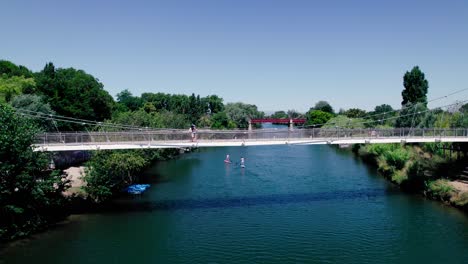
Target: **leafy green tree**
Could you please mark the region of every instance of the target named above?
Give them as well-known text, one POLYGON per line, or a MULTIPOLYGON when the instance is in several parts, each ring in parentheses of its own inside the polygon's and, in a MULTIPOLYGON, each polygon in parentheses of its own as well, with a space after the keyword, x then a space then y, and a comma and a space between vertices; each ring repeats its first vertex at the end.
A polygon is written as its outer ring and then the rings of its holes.
POLYGON ((288 118, 288 114, 284 111, 276 111, 275 113, 271 115, 271 118, 276 118, 283 119, 288 118))
POLYGON ((464 114, 466 113, 459 112, 455 112, 457 113, 453 113, 450 120, 450 127, 455 128, 467 128, 468 126, 468 115, 464 114))
POLYGON ((432 110, 434 111, 427 112, 425 113, 423 118, 420 124, 419 123, 419 127, 426 128, 434 128, 438 126, 436 125, 441 125, 441 119, 443 119, 444 113, 445 112, 441 109, 439 108, 437 109, 432 110))
POLYGON ((467 114, 468 112, 468 103, 465 104, 464 104, 460 107, 459 111, 462 113, 467 114))
POLYGON ((287 116, 290 118, 302 118, 304 115, 300 113, 295 110, 288 110, 287 112, 287 116))
POLYGON ((247 104, 241 103, 228 103, 225 107, 225 111, 229 119, 233 121, 237 126, 239 128, 248 128, 248 123, 250 119, 255 118, 260 118, 264 117, 264 113, 259 111, 258 110, 256 105, 247 104))
POLYGON ((42 152, 34 152, 31 146, 39 129, 29 120, 16 115, 9 105, 0 104, 0 220, 0 240, 15 238, 27 235, 64 216, 67 212, 63 208, 65 201, 61 193, 66 189, 67 182, 62 180, 62 175, 58 171, 50 172, 47 168, 50 157, 42 152))
POLYGON ((405 88, 402 92, 403 101, 402 102, 402 106, 404 106, 411 102, 411 104, 422 103, 425 107, 427 103, 428 82, 425 78, 424 73, 420 70, 418 66, 415 66, 410 72, 406 72, 403 78, 403 84, 405 88))
POLYGON ((53 120, 43 118, 45 114, 47 116, 55 114, 48 103, 44 103, 43 99, 39 95, 26 94, 17 96, 11 101, 11 105, 17 110, 21 113, 28 114, 24 116, 37 116, 35 117, 30 117, 32 121, 39 125, 39 127, 46 131, 54 131, 56 128, 53 120))
POLYGON ((376 120, 384 119, 395 115, 394 109, 389 105, 387 104, 383 104, 375 107, 374 110, 371 114, 373 119, 376 120))
POLYGON ((216 129, 223 129, 230 128, 230 121, 226 113, 224 112, 219 112, 215 114, 214 114, 211 119, 212 123, 211 128, 216 129))
POLYGON ((317 127, 321 127, 322 126, 330 120, 333 116, 333 114, 319 110, 317 110, 311 109, 306 115, 307 120, 306 125, 312 125, 317 127))
MULTIPOLYGON (((103 89, 103 84, 91 75, 81 70, 76 70, 72 68, 62 69, 56 69, 52 63, 48 63, 43 70, 36 75, 37 89, 39 93, 43 95, 52 108, 57 114, 65 116, 90 120, 102 121, 111 117, 111 113, 114 103, 113 99, 108 92, 103 89)), ((81 125, 75 125, 68 123, 59 123, 59 128, 65 130, 82 129, 81 125)))
POLYGON ((142 109, 137 111, 133 111, 121 112, 115 115, 110 121, 110 123, 117 124, 125 125, 145 128, 143 127, 154 128, 164 128, 164 122, 162 117, 159 113, 153 112, 148 113, 142 109))
POLYGON ((84 188, 86 192, 91 198, 97 202, 101 202, 107 200, 124 187, 134 183, 137 179, 135 175, 148 165, 148 161, 140 154, 138 152, 126 151, 121 152, 117 151, 97 151, 87 165, 85 180, 87 184, 84 188))
POLYGON ((27 78, 23 76, 14 76, 10 77, 4 74, 5 75, 0 75, 0 103, 10 102, 13 97, 21 94, 25 92, 30 93, 28 92, 34 91, 35 87, 35 82, 33 78, 27 78))
POLYGON ((203 128, 208 128, 212 126, 212 118, 208 115, 204 115, 197 121, 198 127, 203 128))
POLYGON ((344 128, 357 129, 361 128, 365 128, 365 123, 364 125, 365 120, 361 118, 350 118, 346 116, 342 115, 338 115, 338 116, 332 118, 327 121, 323 128, 337 128, 335 127, 344 128))
POLYGON ((349 118, 361 118, 365 116, 366 115, 366 111, 358 108, 352 108, 344 112, 344 116, 345 115, 349 118))
POLYGON ((414 103, 416 104, 407 103, 405 108, 404 108, 400 111, 399 116, 396 120, 395 125, 397 127, 408 127, 406 128, 415 127, 420 127, 422 122, 423 122, 424 117, 427 110, 425 103, 414 103))
POLYGON ((174 112, 172 112, 165 111, 160 113, 161 119, 162 117, 163 127, 167 128, 171 128, 182 129, 189 128, 191 124, 187 116, 183 114, 179 114, 174 112))
POLYGON ((124 105, 125 107, 131 111, 135 111, 142 107, 143 106, 143 102, 141 98, 136 96, 133 96, 131 92, 126 89, 121 92, 117 94, 117 102, 120 104, 124 105))
POLYGON ((331 105, 326 101, 320 101, 316 103, 314 107, 314 110, 318 110, 329 113, 334 114, 334 111, 331 105))
POLYGON ((5 75, 6 77, 21 76, 26 77, 24 78, 29 78, 33 77, 33 75, 31 71, 25 67, 20 65, 18 66, 13 63, 9 61, 4 60, 0 60, 0 76, 5 75))
MULTIPOLYGON (((188 111, 189 119, 191 123, 196 123, 199 118, 204 114, 204 108, 201 106, 200 97, 195 95, 193 92, 192 94, 189 98, 189 106, 188 111)), ((208 107, 206 106, 205 106, 206 108, 208 107)))
POLYGON ((205 98, 206 103, 207 102, 209 109, 209 113, 212 114, 216 114, 216 113, 224 111, 224 108, 223 99, 219 97, 216 95, 210 95, 205 98))
POLYGON ((171 99, 172 95, 167 94, 163 93, 143 93, 141 97, 142 101, 146 103, 147 102, 152 103, 158 111, 159 110, 163 110, 172 111, 170 103, 171 103, 171 99))

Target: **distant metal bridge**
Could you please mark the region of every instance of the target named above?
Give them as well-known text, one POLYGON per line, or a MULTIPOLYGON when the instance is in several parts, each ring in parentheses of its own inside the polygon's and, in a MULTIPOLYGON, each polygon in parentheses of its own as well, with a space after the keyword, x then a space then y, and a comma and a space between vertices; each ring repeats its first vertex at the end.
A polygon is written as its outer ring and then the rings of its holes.
POLYGON ((312 128, 310 129, 297 129, 293 130, 283 129, 255 130, 197 130, 196 141, 191 141, 191 134, 186 130, 167 129, 161 130, 152 130, 121 132, 85 132, 63 133, 46 133, 38 135, 33 146, 36 151, 62 151, 95 150, 138 149, 209 147, 236 146, 292 145, 337 144, 362 144, 385 143, 417 143, 440 142, 468 142, 468 128, 448 129, 426 128, 367 129, 324 129, 312 128))

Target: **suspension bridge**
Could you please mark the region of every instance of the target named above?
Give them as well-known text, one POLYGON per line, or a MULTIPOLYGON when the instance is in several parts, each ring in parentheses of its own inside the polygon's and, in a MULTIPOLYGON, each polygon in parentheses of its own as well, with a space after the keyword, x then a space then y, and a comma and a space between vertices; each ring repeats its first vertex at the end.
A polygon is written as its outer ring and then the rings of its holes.
POLYGON ((468 142, 468 128, 447 129, 413 128, 381 129, 308 129, 290 129, 267 130, 237 130, 231 131, 199 130, 194 141, 191 140, 191 133, 184 130, 157 130, 118 132, 101 132, 47 133, 38 135, 34 145, 35 151, 61 151, 94 150, 141 149, 176 148, 239 146, 292 145, 347 144, 400 143, 456 142, 468 142))
MULTIPOLYGON (((313 124, 305 126, 307 120, 303 118, 277 119, 268 118, 252 119, 248 120, 248 130, 218 130, 202 129, 196 131, 196 137, 192 138, 192 132, 184 129, 155 129, 125 124, 116 124, 105 122, 100 122, 37 112, 17 108, 18 113, 26 117, 35 118, 57 122, 65 122, 82 125, 86 131, 76 132, 62 132, 58 131, 53 133, 45 133, 37 135, 33 147, 35 151, 62 151, 95 150, 139 149, 211 147, 234 146, 296 145, 341 144, 339 145, 386 143, 419 143, 442 142, 468 142, 468 127, 444 128, 421 127, 414 122, 417 116, 423 117, 433 111, 440 111, 445 108, 448 114, 457 112, 468 100, 457 100, 455 103, 439 106, 432 109, 418 110, 418 104, 404 106, 402 109, 382 113, 367 115, 359 121, 346 124, 313 124), (387 121, 405 117, 412 121, 410 127, 404 128, 373 128, 387 121), (253 129, 251 125, 265 122, 289 124, 289 129, 253 129), (349 128, 357 125, 370 128, 349 128), (99 130, 91 132, 88 128, 99 130), (298 129, 294 124, 303 126, 298 129), (321 128, 325 126, 335 128, 321 128)), ((428 101, 428 103, 443 99, 468 90, 467 88, 428 101)))

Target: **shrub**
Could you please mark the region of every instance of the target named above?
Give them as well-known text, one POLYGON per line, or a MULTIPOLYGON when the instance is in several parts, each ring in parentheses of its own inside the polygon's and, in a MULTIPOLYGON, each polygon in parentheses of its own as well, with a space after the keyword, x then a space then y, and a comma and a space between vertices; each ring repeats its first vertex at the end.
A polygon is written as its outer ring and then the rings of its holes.
POLYGON ((430 195, 435 198, 439 198, 444 201, 449 200, 454 190, 454 188, 449 184, 447 180, 443 179, 439 179, 434 181, 430 181, 427 186, 428 186, 428 190, 429 194, 430 195))
POLYGON ((457 196, 453 201, 457 206, 459 206, 463 207, 468 205, 468 192, 463 192, 457 196))
POLYGON ((398 170, 399 170, 403 169, 406 163, 409 159, 410 158, 410 154, 407 150, 403 148, 399 148, 392 151, 388 151, 383 154, 388 165, 394 167, 398 170))
POLYGON ((365 146, 368 153, 373 154, 371 155, 379 156, 383 154, 394 150, 400 147, 400 145, 396 144, 370 144, 365 146))
POLYGON ((405 181, 409 179, 408 178, 405 172, 403 171, 396 171, 392 176, 392 181, 393 181, 400 185, 405 181))

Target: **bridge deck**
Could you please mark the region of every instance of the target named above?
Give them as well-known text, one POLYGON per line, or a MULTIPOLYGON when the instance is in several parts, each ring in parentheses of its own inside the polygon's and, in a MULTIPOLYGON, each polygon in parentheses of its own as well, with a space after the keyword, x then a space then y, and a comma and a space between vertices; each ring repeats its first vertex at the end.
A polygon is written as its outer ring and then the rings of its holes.
POLYGON ((52 133, 39 135, 34 145, 36 151, 58 151, 122 149, 171 148, 206 147, 239 146, 289 145, 336 144, 352 144, 395 143, 458 142, 468 142, 468 129, 388 129, 384 130, 366 129, 298 129, 293 131, 283 130, 259 130, 254 132, 242 131, 218 131, 206 130, 198 132, 196 142, 190 142, 190 133, 179 130, 173 130, 126 132, 102 132, 80 133, 52 133))

